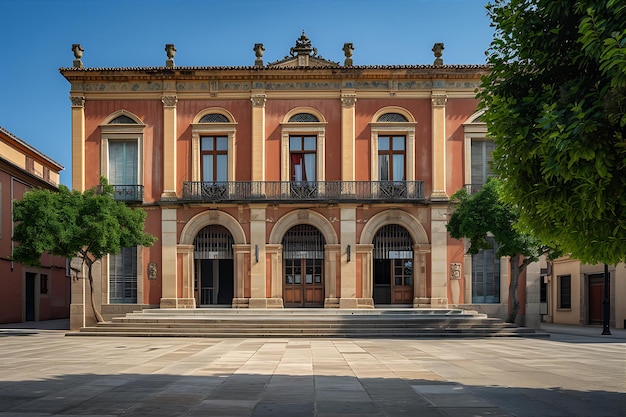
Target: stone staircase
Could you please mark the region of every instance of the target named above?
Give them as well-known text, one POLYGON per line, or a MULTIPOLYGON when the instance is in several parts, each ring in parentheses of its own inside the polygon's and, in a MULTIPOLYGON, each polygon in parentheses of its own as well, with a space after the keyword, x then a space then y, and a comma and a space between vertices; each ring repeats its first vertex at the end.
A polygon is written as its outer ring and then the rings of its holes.
POLYGON ((195 309, 149 309, 128 314, 94 326, 81 328, 79 332, 69 332, 67 336, 149 336, 172 337, 364 337, 378 337, 382 338, 397 337, 413 338, 428 337, 550 337, 546 334, 538 332, 531 328, 520 327, 476 312, 453 308, 435 309, 391 308, 361 309, 233 309, 227 308, 199 308, 195 309))

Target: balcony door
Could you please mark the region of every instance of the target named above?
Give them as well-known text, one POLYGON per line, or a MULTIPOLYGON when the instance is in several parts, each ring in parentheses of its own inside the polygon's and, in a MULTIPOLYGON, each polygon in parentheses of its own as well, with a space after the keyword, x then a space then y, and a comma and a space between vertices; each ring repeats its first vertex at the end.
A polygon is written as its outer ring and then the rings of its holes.
POLYGON ((108 180, 110 184, 115 186, 115 198, 122 200, 137 200, 138 187, 139 181, 139 165, 138 144, 137 140, 108 140, 109 166, 108 180))

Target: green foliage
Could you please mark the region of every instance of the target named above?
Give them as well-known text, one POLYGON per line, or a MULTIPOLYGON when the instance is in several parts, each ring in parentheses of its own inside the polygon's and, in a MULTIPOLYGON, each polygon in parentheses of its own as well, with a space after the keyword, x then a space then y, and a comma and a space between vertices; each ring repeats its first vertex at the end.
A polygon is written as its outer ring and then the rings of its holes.
POLYGON ((143 231, 146 214, 144 210, 128 208, 123 202, 114 201, 111 188, 104 179, 100 186, 83 192, 71 191, 61 184, 57 193, 48 190, 36 189, 27 192, 21 201, 14 201, 14 219, 16 223, 13 240, 20 243, 15 247, 13 257, 15 261, 31 265, 37 265, 41 255, 45 252, 68 258, 79 256, 84 258, 88 255, 94 260, 101 259, 104 255, 119 253, 121 248, 139 245, 150 246, 156 241, 153 236, 143 231))
POLYGON ((488 62, 494 66, 492 72, 483 78, 479 98, 486 111, 483 119, 496 143, 493 167, 503 180, 502 197, 519 208, 520 223, 545 243, 557 242, 562 249, 584 262, 613 264, 626 260, 626 34, 626 2, 615 0, 496 0, 486 6, 496 33, 488 54, 488 62))
POLYGON ((467 253, 476 254, 479 250, 492 248, 486 238, 489 232, 498 244, 497 256, 514 256, 523 255, 526 263, 537 260, 540 255, 546 252, 547 248, 543 246, 531 235, 516 228, 516 224, 519 217, 517 210, 510 204, 502 202, 499 197, 498 192, 501 185, 497 179, 491 179, 476 193, 470 195, 465 189, 458 190, 452 197, 452 201, 458 203, 447 224, 447 229, 451 236, 456 239, 468 238, 471 242, 467 253))

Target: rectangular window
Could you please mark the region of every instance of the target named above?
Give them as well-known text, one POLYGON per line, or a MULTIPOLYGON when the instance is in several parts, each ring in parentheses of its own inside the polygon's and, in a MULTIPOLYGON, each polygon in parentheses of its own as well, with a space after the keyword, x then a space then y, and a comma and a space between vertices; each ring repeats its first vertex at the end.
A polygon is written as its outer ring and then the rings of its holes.
POLYGON ((558 277, 558 309, 571 309, 571 275, 563 275, 558 277))
POLYGON ((378 136, 378 155, 379 177, 379 181, 391 181, 395 182, 404 181, 406 177, 405 168, 406 139, 405 136, 378 136))
POLYGON ((137 303, 137 247, 124 247, 120 253, 109 256, 109 302, 112 304, 132 304, 137 303))
POLYGON ((478 254, 472 255, 472 303, 500 303, 500 259, 496 255, 498 247, 493 237, 487 237, 487 241, 492 244, 492 248, 481 250, 478 254))
POLYGON ((472 192, 478 191, 487 180, 490 177, 494 176, 492 168, 492 153, 495 148, 495 142, 492 140, 472 140, 471 145, 471 178, 472 192))
POLYGON ((315 182, 317 177, 316 174, 316 156, 317 136, 307 136, 291 135, 289 138, 290 164, 290 175, 291 181, 302 182, 315 182))
POLYGON ((48 275, 42 274, 40 274, 40 293, 43 294, 48 294, 49 288, 48 275))
POLYGON ((109 171, 108 180, 111 185, 138 185, 138 144, 136 140, 123 141, 121 140, 109 140, 109 171))
POLYGON ((201 136, 201 163, 202 181, 207 182, 224 182, 228 181, 228 140, 227 136, 201 136))

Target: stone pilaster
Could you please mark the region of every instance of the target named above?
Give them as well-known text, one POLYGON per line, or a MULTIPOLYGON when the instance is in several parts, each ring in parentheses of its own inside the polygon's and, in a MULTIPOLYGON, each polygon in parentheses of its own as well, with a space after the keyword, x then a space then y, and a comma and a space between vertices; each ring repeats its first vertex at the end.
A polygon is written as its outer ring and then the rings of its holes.
POLYGON ((448 301, 448 294, 447 287, 449 270, 447 259, 447 237, 448 235, 446 227, 448 210, 446 205, 442 204, 433 204, 431 207, 431 301, 431 307, 435 308, 440 307, 447 307, 448 301))
POLYGON ((341 177, 342 181, 355 181, 355 104, 357 99, 355 91, 350 92, 342 92, 341 97, 342 106, 341 115, 341 121, 342 125, 341 130, 341 158, 342 162, 341 177))
POLYGON ((251 299, 263 299, 267 298, 266 271, 266 205, 250 205, 250 245, 251 249, 250 264, 251 290, 251 299))
POLYGON ((85 96, 70 96, 71 103, 72 129, 72 189, 78 191, 82 192, 86 190, 85 179, 85 114, 84 110, 85 100, 85 96))
POLYGON ((177 119, 177 110, 176 106, 178 100, 176 95, 165 95, 162 97, 163 109, 163 136, 164 134, 163 143, 164 143, 163 150, 164 154, 163 163, 163 176, 164 186, 161 198, 165 200, 177 199, 176 189, 177 179, 177 154, 176 150, 177 128, 176 117, 177 119))
POLYGON ((446 191, 446 131, 445 127, 446 117, 446 108, 447 94, 442 91, 433 91, 431 96, 432 106, 432 153, 432 187, 431 200, 437 201, 448 200, 449 197, 446 191))
POLYGON ((266 95, 263 93, 257 92, 252 94, 251 98, 252 106, 252 147, 251 151, 252 159, 252 181, 265 181, 265 113, 266 95))

